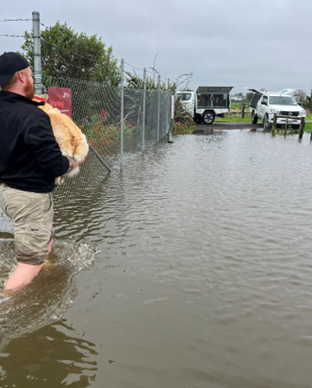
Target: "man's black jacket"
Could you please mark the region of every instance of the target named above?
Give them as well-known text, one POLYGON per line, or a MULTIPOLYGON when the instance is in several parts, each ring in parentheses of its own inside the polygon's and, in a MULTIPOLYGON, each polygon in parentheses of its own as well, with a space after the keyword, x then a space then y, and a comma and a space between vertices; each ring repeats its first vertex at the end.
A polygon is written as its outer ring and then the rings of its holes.
POLYGON ((54 182, 55 177, 61 176, 68 170, 69 164, 68 159, 62 155, 53 133, 49 116, 37 107, 43 103, 35 102, 21 95, 1 90, 0 95, 0 183, 6 183, 11 187, 21 190, 42 193, 52 192, 55 187, 54 182))

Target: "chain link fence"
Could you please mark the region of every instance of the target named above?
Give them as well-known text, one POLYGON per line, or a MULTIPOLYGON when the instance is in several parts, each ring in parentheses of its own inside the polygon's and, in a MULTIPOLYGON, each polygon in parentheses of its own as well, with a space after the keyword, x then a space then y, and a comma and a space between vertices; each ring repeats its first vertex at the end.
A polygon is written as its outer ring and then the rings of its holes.
POLYGON ((171 92, 154 91, 139 89, 106 86, 98 83, 66 78, 59 78, 44 76, 42 80, 43 87, 47 90, 49 86, 71 89, 72 103, 72 119, 86 136, 91 147, 88 156, 80 167, 80 173, 75 177, 66 179, 54 192, 54 202, 59 205, 73 201, 78 196, 89 195, 92 190, 101 180, 106 178, 108 172, 107 165, 112 169, 121 163, 125 163, 132 157, 143 151, 152 143, 164 139, 167 134, 172 131, 171 108, 171 92))

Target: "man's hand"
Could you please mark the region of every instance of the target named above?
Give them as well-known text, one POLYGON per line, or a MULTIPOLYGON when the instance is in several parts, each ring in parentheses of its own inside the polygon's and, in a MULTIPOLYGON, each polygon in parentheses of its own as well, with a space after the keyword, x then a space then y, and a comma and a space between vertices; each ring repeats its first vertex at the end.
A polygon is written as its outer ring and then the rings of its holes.
POLYGON ((78 161, 71 157, 67 156, 66 157, 68 158, 69 162, 69 169, 68 167, 67 173, 68 173, 77 167, 84 162, 84 159, 83 159, 79 161, 78 161))

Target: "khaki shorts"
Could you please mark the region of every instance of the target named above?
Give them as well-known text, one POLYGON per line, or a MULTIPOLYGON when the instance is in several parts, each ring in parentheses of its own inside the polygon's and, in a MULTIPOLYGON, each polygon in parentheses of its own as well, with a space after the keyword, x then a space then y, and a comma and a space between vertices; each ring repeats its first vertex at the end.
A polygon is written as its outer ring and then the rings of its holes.
POLYGON ((26 264, 39 265, 43 263, 48 251, 48 245, 52 238, 53 234, 53 202, 51 193, 38 193, 23 191, 11 188, 2 183, 0 186, 0 207, 5 214, 12 220, 14 228, 15 240, 15 251, 17 261, 26 264))

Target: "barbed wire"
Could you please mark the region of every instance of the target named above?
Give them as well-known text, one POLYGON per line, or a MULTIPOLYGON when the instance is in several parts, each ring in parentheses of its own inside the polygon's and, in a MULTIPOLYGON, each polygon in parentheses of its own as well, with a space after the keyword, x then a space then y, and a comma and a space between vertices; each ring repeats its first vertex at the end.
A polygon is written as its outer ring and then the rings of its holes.
MULTIPOLYGON (((155 71, 155 72, 150 71, 149 69, 150 69, 154 70, 152 67, 150 67, 145 69, 146 71, 146 73, 151 74, 149 75, 153 76, 156 74, 154 73, 159 74, 160 74, 155 68, 155 71)), ((124 61, 124 64, 132 68, 133 69, 143 71, 145 70, 142 68, 138 68, 124 61)), ((165 81, 169 78, 165 77, 161 77, 161 80, 165 81)), ((117 59, 117 61, 121 63, 121 60, 117 59)))
MULTIPOLYGON (((25 21, 30 21, 34 20, 31 18, 23 19, 19 18, 21 19, 6 19, 0 20, 0 22, 10 22, 25 21)), ((40 22, 40 25, 45 27, 48 28, 47 26, 40 22)))
MULTIPOLYGON (((145 69, 139 68, 138 68, 124 61, 124 64, 127 65, 133 69, 142 71, 145 69)), ((118 59, 117 61, 121 63, 121 60, 118 59)))
POLYGON ((0 20, 0 22, 9 22, 14 21, 12 22, 23 21, 30 21, 33 19, 23 19, 19 18, 21 19, 6 19, 0 20))
MULTIPOLYGON (((150 67, 147 69, 145 67, 146 72, 154 76, 156 74, 154 73, 159 74, 160 74, 154 67, 150 67), (152 68, 153 72, 149 70, 147 70, 152 68)), ((145 70, 142 68, 138 68, 124 61, 124 64, 127 65, 133 69, 143 71, 145 70)), ((121 63, 121 60, 117 59, 117 61, 121 63)), ((168 78, 163 78, 166 79, 168 78)))
POLYGON ((0 36, 5 37, 23 37, 24 39, 25 35, 14 35, 4 34, 0 34, 0 36))

